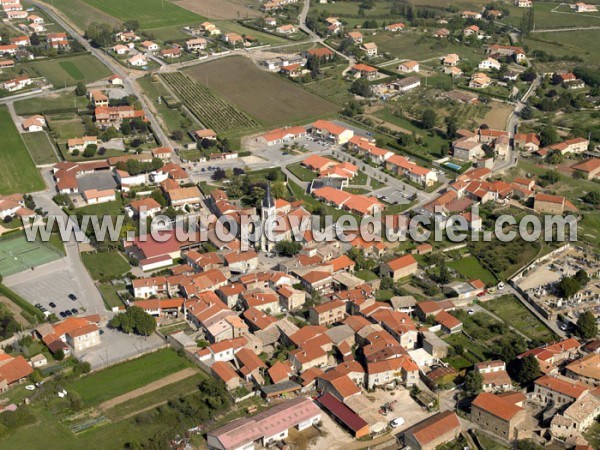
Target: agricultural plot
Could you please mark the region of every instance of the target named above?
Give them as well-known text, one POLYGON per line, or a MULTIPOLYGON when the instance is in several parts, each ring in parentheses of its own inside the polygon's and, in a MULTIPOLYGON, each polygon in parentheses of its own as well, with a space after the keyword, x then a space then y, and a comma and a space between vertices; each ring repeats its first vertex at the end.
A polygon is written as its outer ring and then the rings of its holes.
POLYGON ((83 0, 89 5, 101 11, 122 21, 133 20, 138 20, 142 29, 148 29, 197 23, 204 21, 204 17, 191 12, 167 0, 144 0, 143 5, 137 0, 83 0))
MULTIPOLYGON (((533 6, 535 27, 536 30, 581 27, 600 26, 600 13, 573 13, 567 5, 561 6, 561 3, 539 2, 534 2, 533 6)), ((525 9, 517 7, 509 4, 503 6, 511 13, 506 17, 500 20, 503 22, 520 28, 522 19, 525 9)))
POLYGON ((54 147, 47 134, 43 131, 37 132, 26 133, 22 135, 23 140, 29 151, 36 165, 52 164, 58 162, 58 159, 54 147))
POLYGON ((90 55, 83 55, 70 58, 48 60, 31 63, 28 67, 39 75, 44 77, 56 88, 76 85, 79 81, 90 82, 109 76, 112 72, 98 60, 90 55))
POLYGON ((53 0, 52 2, 53 6, 62 12, 66 16, 78 27, 81 32, 84 32, 92 22, 105 23, 115 27, 121 25, 121 21, 114 17, 90 5, 82 0, 53 0))
POLYGON ((0 194, 24 193, 43 190, 45 185, 21 137, 12 120, 10 113, 6 107, 2 106, 0 109, 0 141, 0 194))
MULTIPOLYGON (((529 36, 525 38, 525 44, 528 48, 530 52, 534 50, 540 50, 559 59, 563 57, 569 57, 576 56, 580 58, 587 64, 598 66, 598 50, 596 44, 600 38, 600 29, 593 29, 589 30, 581 30, 556 33, 533 33, 529 36)), ((600 19, 597 19, 598 25, 600 27, 600 19)))
POLYGON ((244 112, 237 109, 188 76, 178 72, 161 74, 161 77, 175 93, 178 97, 200 122, 220 133, 246 129, 255 128, 258 124, 254 119, 244 112))
POLYGON ((74 114, 72 115, 59 115, 49 116, 47 120, 49 128, 56 136, 59 142, 68 140, 67 139, 80 137, 84 135, 84 127, 80 118, 74 114))
POLYGON ((175 0, 174 3, 188 10, 211 19, 234 19, 260 17, 259 9, 260 3, 254 1, 254 9, 247 6, 250 2, 242 0, 204 0, 201 2, 194 0, 175 0))
POLYGON ((313 94, 309 94, 299 86, 280 77, 260 70, 250 59, 241 57, 231 57, 189 68, 185 72, 231 103, 237 106, 248 113, 266 127, 288 125, 292 123, 305 123, 337 113, 339 109, 336 105, 313 94))
POLYGON ((75 112, 79 109, 84 109, 88 106, 88 101, 86 97, 79 97, 72 93, 67 93, 55 94, 42 97, 33 98, 17 101, 14 104, 15 110, 18 115, 24 116, 36 114, 48 114, 58 112, 75 112))

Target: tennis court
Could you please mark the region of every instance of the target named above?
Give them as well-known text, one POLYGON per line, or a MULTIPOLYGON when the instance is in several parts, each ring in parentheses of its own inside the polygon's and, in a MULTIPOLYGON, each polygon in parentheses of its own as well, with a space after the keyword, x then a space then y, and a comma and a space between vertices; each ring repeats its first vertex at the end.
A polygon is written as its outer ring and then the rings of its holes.
POLYGON ((0 239, 0 275, 5 276, 20 272, 58 259, 63 256, 57 249, 46 243, 39 241, 29 242, 23 234, 16 234, 0 239))

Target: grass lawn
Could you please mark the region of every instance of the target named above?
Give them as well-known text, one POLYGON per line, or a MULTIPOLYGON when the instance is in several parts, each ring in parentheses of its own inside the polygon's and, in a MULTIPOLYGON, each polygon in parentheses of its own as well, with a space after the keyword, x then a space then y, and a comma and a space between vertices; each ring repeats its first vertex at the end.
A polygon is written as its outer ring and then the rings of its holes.
POLYGON ((65 141, 68 139, 80 137, 84 135, 85 129, 80 117, 74 114, 72 115, 50 116, 48 120, 49 127, 56 137, 59 142, 65 141), (59 117, 59 119, 55 119, 54 117, 59 117))
POLYGON ((532 339, 537 339, 549 342, 557 338, 555 334, 549 329, 517 299, 511 295, 507 295, 485 302, 481 302, 480 305, 492 312, 504 320, 506 324, 513 327, 532 339))
POLYGON ((200 371, 197 374, 154 391, 145 394, 109 409, 106 415, 113 420, 118 420, 128 415, 144 409, 183 395, 196 391, 199 383, 208 376, 200 371))
POLYGON ((508 450, 509 448, 499 443, 492 439, 487 435, 479 431, 475 431, 480 444, 487 450, 508 450))
POLYGON ((83 263, 93 279, 97 280, 103 278, 110 278, 117 277, 129 271, 131 267, 127 261, 120 252, 116 251, 98 253, 86 252, 81 254, 83 263))
POLYGON ((45 60, 29 64, 28 67, 40 75, 44 77, 56 88, 76 85, 79 81, 83 81, 87 83, 109 76, 112 72, 96 58, 90 55, 82 55, 69 58, 45 60))
POLYGON ((584 212, 582 221, 578 223, 578 239, 589 243, 597 247, 600 247, 600 212, 584 212))
POLYGON ((302 166, 301 163, 295 163, 287 166, 287 169, 299 179, 305 182, 309 182, 313 180, 317 177, 316 173, 302 166))
POLYGON ((0 141, 0 194, 23 193, 42 190, 45 188, 45 184, 36 168, 32 158, 27 149, 6 107, 2 106, 0 109, 0 141))
POLYGON ((172 349, 164 349, 143 356, 139 358, 110 367, 106 369, 87 375, 71 383, 67 388, 77 392, 87 406, 96 405, 102 402, 146 385, 185 368, 193 366, 191 362, 180 356, 172 349))
MULTIPOLYGON (((560 3, 538 2, 533 5, 535 29, 547 29, 577 27, 583 27, 596 26, 600 25, 600 13, 571 13, 569 7, 565 5, 557 10, 561 12, 552 12, 560 3)), ((501 20, 503 23, 507 23, 517 27, 521 27, 521 22, 525 9, 508 4, 502 6, 511 12, 509 15, 501 20)), ((563 37, 561 33, 560 40, 563 37)))
POLYGON ((349 91, 350 83, 344 79, 341 75, 337 75, 326 79, 307 83, 302 85, 305 89, 338 105, 343 106, 354 97, 349 91))
POLYGON ((39 132, 23 133, 22 137, 35 163, 39 165, 50 164, 58 162, 54 147, 47 134, 43 131, 39 132))
MULTIPOLYGON (((534 33, 525 39, 525 43, 530 50, 542 50, 549 54, 559 58, 566 56, 579 56, 585 63, 592 64, 596 66, 599 64, 597 56, 598 52, 595 43, 600 37, 600 30, 594 29, 592 30, 585 30, 562 32, 558 37, 556 33, 534 33)), ((596 20, 596 25, 600 26, 600 18, 596 20)))
POLYGON ((161 0, 144 0, 142 8, 139 1, 135 0, 84 0, 85 3, 101 11, 122 21, 133 20, 138 20, 141 29, 149 29, 182 25, 187 25, 204 22, 203 17, 184 9, 169 1, 161 0))
POLYGON ((122 213, 123 202, 119 197, 117 199, 118 200, 104 203, 88 205, 73 211, 69 211, 69 214, 80 213, 83 215, 95 215, 100 217, 107 215, 114 217, 122 213))
POLYGON ((114 307, 120 307, 124 306, 122 302, 117 293, 120 290, 125 290, 125 284, 114 286, 110 283, 103 283, 98 286, 99 289, 104 301, 105 305, 110 309, 114 307))
POLYGON ((474 341, 469 340, 464 334, 460 333, 457 333, 450 335, 443 338, 448 344, 453 345, 461 345, 465 351, 463 357, 467 359, 475 358, 479 361, 483 361, 487 359, 492 356, 488 350, 480 344, 474 341))
POLYGON ((15 110, 18 115, 31 115, 41 113, 45 113, 48 111, 64 110, 73 111, 73 109, 85 109, 88 103, 87 97, 79 97, 72 93, 62 93, 59 94, 16 101, 14 104, 15 110))
POLYGON ((488 287, 496 284, 497 282, 496 277, 489 271, 483 267, 482 267, 476 257, 471 256, 464 258, 457 261, 453 261, 448 264, 448 266, 466 277, 470 280, 479 279, 485 283, 488 287))
POLYGON ((353 274, 357 277, 363 280, 368 282, 369 281, 377 280, 379 277, 373 272, 369 270, 358 270, 353 274))

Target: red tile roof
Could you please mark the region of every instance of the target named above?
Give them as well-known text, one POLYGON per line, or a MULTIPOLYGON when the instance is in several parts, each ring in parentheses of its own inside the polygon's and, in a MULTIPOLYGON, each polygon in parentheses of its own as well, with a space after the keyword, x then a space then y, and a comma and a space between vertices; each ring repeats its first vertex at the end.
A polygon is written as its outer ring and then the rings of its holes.
POLYGON ((406 430, 404 434, 413 435, 418 443, 423 447, 436 440, 437 438, 453 431, 459 432, 461 425, 457 415, 452 411, 444 411, 434 415, 406 430))
POLYGON ((488 393, 480 393, 473 402, 472 405, 477 407, 505 421, 509 421, 518 413, 525 410, 522 408, 517 406, 508 400, 504 398, 488 393))

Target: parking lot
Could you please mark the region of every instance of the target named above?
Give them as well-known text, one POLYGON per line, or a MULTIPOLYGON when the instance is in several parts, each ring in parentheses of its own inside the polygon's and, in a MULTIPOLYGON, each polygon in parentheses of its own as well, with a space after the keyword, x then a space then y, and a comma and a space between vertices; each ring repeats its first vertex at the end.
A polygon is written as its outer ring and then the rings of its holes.
POLYGON ((101 343, 76 354, 81 360, 90 363, 92 369, 96 369, 111 365, 129 358, 160 347, 166 345, 162 338, 155 334, 148 337, 143 337, 133 334, 129 335, 105 326, 101 328, 101 343))
POLYGON ((78 187, 80 192, 91 189, 103 190, 106 189, 113 189, 117 188, 117 183, 115 177, 111 171, 100 171, 95 173, 82 175, 82 176, 77 178, 78 187))
POLYGON ((60 312, 76 308, 79 314, 103 314, 105 310, 100 310, 86 294, 65 257, 56 261, 40 267, 33 271, 27 271, 11 276, 6 280, 6 284, 24 298, 34 305, 38 303, 45 307, 49 313, 54 313, 60 318, 60 312), (68 297, 72 293, 77 297, 74 301, 68 297), (54 308, 48 304, 52 302, 56 304, 54 308))
POLYGON ((416 189, 411 186, 406 185, 406 188, 402 190, 391 186, 382 188, 372 192, 379 199, 385 203, 390 204, 409 204, 415 193, 416 189))

